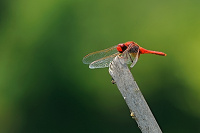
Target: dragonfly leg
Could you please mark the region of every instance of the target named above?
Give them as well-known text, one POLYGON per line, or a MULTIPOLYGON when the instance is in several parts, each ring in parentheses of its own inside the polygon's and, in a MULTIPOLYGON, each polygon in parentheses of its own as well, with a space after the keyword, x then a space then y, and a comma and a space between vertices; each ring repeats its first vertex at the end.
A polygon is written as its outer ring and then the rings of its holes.
POLYGON ((112 84, 116 84, 115 80, 112 78, 111 81, 112 84))
POLYGON ((131 68, 137 63, 138 59, 138 57, 139 53, 138 52, 135 58, 130 66, 131 68))
POLYGON ((130 55, 131 54, 128 54, 131 61, 133 64, 133 60, 130 55))
MULTIPOLYGON (((130 55, 131 54, 128 54, 130 59, 133 65, 134 60, 133 62, 133 60, 130 55)), ((132 68, 133 67, 130 67, 130 71, 132 68)))
POLYGON ((131 109, 130 111, 130 115, 133 119, 137 120, 137 119, 133 111, 131 109))

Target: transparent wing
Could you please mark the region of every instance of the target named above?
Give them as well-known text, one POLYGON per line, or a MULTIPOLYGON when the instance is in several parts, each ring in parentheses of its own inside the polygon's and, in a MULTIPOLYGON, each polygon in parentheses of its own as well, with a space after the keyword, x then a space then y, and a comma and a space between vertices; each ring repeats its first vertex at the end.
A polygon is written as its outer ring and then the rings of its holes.
POLYGON ((91 63, 89 66, 90 69, 100 68, 109 67, 109 64, 114 60, 112 59, 121 53, 116 53, 109 56, 105 56, 107 57, 102 58, 91 63))
POLYGON ((118 53, 119 53, 116 48, 118 46, 114 46, 103 50, 91 53, 85 56, 82 61, 83 61, 84 64, 91 64, 93 62, 102 58, 108 57, 113 54, 118 53))

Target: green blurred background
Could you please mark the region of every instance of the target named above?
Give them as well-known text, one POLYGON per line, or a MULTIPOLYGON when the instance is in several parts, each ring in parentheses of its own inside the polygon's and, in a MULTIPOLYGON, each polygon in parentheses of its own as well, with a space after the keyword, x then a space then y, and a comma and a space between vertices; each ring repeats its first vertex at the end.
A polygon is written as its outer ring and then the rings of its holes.
POLYGON ((110 83, 111 78, 108 72, 108 68, 89 70, 88 65, 82 64, 82 58, 88 53, 103 49, 128 41, 135 41, 141 46, 147 49, 162 51, 168 54, 166 57, 151 55, 141 55, 140 59, 132 70, 133 75, 158 122, 164 133, 177 133, 200 132, 200 64, 199 58, 200 56, 200 0, 170 0, 166 1, 156 0, 126 0, 122 1, 110 0, 101 0, 97 1, 91 0, 16 0, 14 1, 2 0, 0 2, 0 133, 65 133, 69 132, 78 133, 122 133, 129 132, 140 133, 136 123, 130 116, 129 110, 116 86, 110 83))

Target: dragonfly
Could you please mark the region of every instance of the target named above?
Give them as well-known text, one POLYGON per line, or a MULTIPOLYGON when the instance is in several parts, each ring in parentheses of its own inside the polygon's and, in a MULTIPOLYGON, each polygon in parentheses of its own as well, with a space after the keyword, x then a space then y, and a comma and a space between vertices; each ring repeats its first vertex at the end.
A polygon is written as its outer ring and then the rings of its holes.
POLYGON ((116 56, 119 56, 125 59, 125 63, 127 64, 131 64, 130 67, 131 68, 135 65, 138 60, 138 59, 140 56, 140 54, 153 54, 162 56, 166 56, 166 54, 162 52, 154 51, 145 49, 141 47, 136 43, 132 41, 128 41, 130 42, 122 43, 121 43, 115 46, 102 50, 94 52, 91 53, 85 56, 82 61, 83 61, 84 64, 89 64, 89 67, 90 69, 101 68, 109 67, 109 65, 113 60, 116 56))

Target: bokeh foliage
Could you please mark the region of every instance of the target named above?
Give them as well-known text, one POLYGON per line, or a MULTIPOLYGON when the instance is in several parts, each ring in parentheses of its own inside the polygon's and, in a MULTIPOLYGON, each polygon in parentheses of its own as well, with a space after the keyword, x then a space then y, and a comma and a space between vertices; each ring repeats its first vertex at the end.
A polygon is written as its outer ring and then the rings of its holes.
POLYGON ((103 69, 89 70, 88 66, 82 63, 83 56, 91 52, 110 47, 114 45, 128 41, 135 41, 144 48, 161 51, 169 54, 165 57, 150 55, 141 55, 140 59, 132 71, 135 78, 159 124, 164 132, 173 133, 177 133, 200 132, 199 122, 200 124, 200 70, 199 52, 200 46, 200 19, 199 15, 200 9, 200 1, 196 0, 171 0, 165 1, 157 0, 145 1, 127 0, 123 1, 105 0, 98 1, 90 0, 20 0, 11 1, 1 0, 0 5, 0 106, 0 132, 5 133, 48 133, 81 132, 109 133, 140 132, 136 124, 129 115, 129 111, 116 86, 110 83, 111 76, 108 73, 108 69, 103 69))

